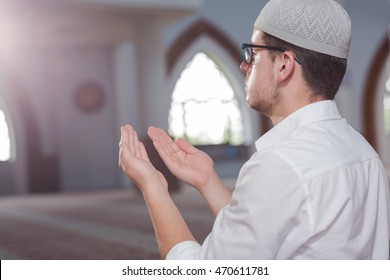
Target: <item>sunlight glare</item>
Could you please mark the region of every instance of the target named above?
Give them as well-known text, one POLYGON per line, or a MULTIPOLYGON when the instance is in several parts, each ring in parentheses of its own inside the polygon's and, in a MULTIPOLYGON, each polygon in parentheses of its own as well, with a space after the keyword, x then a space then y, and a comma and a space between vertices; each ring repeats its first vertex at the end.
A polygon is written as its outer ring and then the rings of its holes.
POLYGON ((8 127, 6 121, 4 112, 0 109, 0 161, 7 161, 10 159, 11 151, 9 133, 8 127))
POLYGON ((186 66, 177 82, 172 95, 172 101, 170 115, 170 133, 175 137, 183 137, 195 144, 215 144, 228 143, 234 145, 240 145, 243 141, 243 126, 241 113, 231 85, 223 73, 213 61, 204 53, 198 53, 193 58, 186 66))

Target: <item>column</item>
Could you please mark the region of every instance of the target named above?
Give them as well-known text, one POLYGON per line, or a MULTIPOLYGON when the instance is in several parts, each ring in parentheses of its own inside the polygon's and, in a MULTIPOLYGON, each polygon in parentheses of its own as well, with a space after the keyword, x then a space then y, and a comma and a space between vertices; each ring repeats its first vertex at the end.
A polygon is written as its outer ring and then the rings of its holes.
POLYGON ((165 74, 166 65, 165 58, 165 54, 162 41, 162 24, 159 18, 155 17, 147 17, 138 23, 135 29, 136 35, 137 55, 138 77, 141 106, 141 117, 143 126, 140 130, 141 136, 145 136, 148 126, 152 125, 160 127, 167 131, 168 127, 168 116, 171 100, 171 95, 166 91, 165 74))
MULTIPOLYGON (((116 126, 118 134, 117 142, 119 143, 120 137, 119 130, 121 126, 129 123, 138 131, 142 129, 142 124, 140 116, 140 99, 138 87, 138 77, 136 61, 136 57, 135 44, 130 41, 126 41, 117 46, 114 51, 113 58, 114 63, 113 67, 114 71, 113 72, 115 99, 116 126)), ((118 183, 120 187, 126 187, 131 185, 131 183, 128 179, 118 167, 118 183)))

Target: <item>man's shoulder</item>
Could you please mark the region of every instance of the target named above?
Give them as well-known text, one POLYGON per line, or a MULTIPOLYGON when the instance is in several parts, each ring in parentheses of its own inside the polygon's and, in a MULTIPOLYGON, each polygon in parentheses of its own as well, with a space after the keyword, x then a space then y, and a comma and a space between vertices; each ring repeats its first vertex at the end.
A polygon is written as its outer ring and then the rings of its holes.
POLYGON ((294 134, 264 152, 272 154, 287 162, 296 172, 302 176, 309 176, 346 165, 353 164, 379 157, 368 142, 364 138, 364 137, 344 122, 339 123, 318 123, 299 128, 294 134))

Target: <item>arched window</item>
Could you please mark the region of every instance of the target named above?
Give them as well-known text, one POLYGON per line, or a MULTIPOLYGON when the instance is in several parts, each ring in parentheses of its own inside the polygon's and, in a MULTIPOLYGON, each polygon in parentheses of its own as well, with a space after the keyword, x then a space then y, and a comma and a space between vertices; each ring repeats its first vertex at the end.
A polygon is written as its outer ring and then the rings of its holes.
POLYGON ((389 81, 390 69, 390 50, 389 46, 390 41, 386 36, 380 45, 367 72, 368 74, 364 92, 363 112, 364 122, 364 136, 377 151, 386 168, 390 171, 390 103, 389 81))
POLYGON ((186 66, 176 83, 172 96, 172 100, 169 118, 169 132, 175 138, 180 137, 184 138, 194 145, 210 145, 220 144, 241 145, 244 141, 242 115, 233 90, 228 80, 224 74, 214 61, 206 54, 202 52, 198 52, 186 66))
POLYGON ((0 161, 7 161, 10 159, 11 155, 11 143, 9 134, 9 130, 4 111, 0 109, 0 161))

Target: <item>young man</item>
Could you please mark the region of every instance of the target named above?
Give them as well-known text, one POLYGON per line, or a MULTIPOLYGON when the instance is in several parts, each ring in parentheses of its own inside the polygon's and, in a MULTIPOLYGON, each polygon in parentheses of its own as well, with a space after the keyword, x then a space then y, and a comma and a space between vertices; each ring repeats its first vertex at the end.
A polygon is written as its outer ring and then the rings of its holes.
POLYGON ((349 16, 339 4, 332 0, 270 0, 263 9, 255 22, 251 42, 242 46, 243 61, 240 68, 245 74, 245 85, 248 106, 269 116, 275 127, 255 142, 257 150, 241 169, 233 194, 226 188, 215 172, 212 159, 182 139, 175 142, 161 129, 151 127, 148 132, 158 152, 167 166, 178 178, 195 187, 205 199, 216 217, 212 231, 202 245, 197 243, 171 199, 167 190, 167 181, 150 163, 144 148, 132 127, 128 125, 121 128, 119 164, 123 170, 141 189, 150 212, 162 258, 172 259, 389 259, 390 206, 388 179, 378 156, 368 143, 341 118, 333 99, 345 73, 351 35, 351 26, 349 16))

